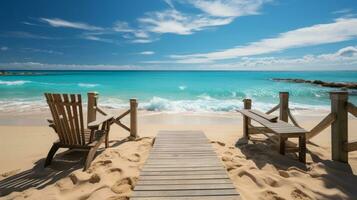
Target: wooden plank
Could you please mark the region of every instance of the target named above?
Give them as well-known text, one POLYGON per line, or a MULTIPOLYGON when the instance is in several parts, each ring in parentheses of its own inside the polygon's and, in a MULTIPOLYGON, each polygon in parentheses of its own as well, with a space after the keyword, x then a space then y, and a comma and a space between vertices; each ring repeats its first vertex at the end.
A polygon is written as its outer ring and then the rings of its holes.
MULTIPOLYGON (((173 184, 216 184, 227 183, 231 184, 231 183, 230 179, 183 179, 181 180, 139 180, 137 186, 140 185, 154 185, 158 184, 162 185, 162 184, 166 185, 173 184)), ((135 187, 134 190, 135 192, 135 187)))
POLYGON ((357 117, 357 107, 353 104, 349 102, 347 104, 347 111, 350 113, 355 117, 357 117))
POLYGON ((307 131, 301 128, 297 127, 294 126, 285 122, 279 120, 275 123, 269 121, 255 114, 250 112, 250 110, 240 110, 238 111, 244 115, 245 115, 264 126, 268 128, 273 132, 278 134, 282 134, 286 135, 286 137, 294 136, 298 136, 302 134, 305 134, 307 131))
POLYGON ((213 166, 211 167, 193 167, 179 168, 173 167, 169 168, 165 168, 149 167, 144 167, 142 170, 142 172, 177 172, 194 171, 209 171, 224 170, 224 168, 223 167, 219 167, 213 166))
POLYGON ((195 184, 174 184, 170 185, 140 185, 135 188, 135 189, 139 191, 154 190, 193 190, 206 189, 204 190, 211 189, 235 189, 233 185, 231 184, 207 184, 203 185, 195 184))
POLYGON ((229 178, 225 169, 214 151, 212 146, 209 141, 202 132, 192 131, 186 133, 182 132, 176 133, 161 132, 157 135, 156 140, 147 160, 142 170, 137 184, 132 195, 131 199, 187 199, 210 199, 211 196, 214 199, 236 199, 240 197, 229 178))
MULTIPOLYGON (((217 200, 217 196, 183 196, 179 197, 135 197, 129 199, 133 200, 217 200)), ((219 196, 219 200, 239 200, 240 198, 239 196, 235 195, 226 195, 224 196, 219 196)))
POLYGON ((311 131, 307 133, 307 138, 308 140, 317 135, 332 124, 335 120, 336 119, 336 115, 332 113, 329 113, 321 122, 314 127, 311 131))
POLYGON ((222 170, 208 171, 201 170, 199 171, 168 171, 150 172, 144 171, 139 175, 146 176, 153 176, 158 175, 162 176, 163 175, 168 176, 173 175, 177 176, 178 175, 206 175, 215 174, 215 175, 219 174, 223 175, 227 173, 226 172, 222 170))
POLYGON ((277 122, 278 118, 277 116, 269 115, 264 113, 257 110, 250 110, 251 112, 271 122, 277 122))
POLYGON ((218 196, 223 195, 236 195, 237 193, 235 189, 210 189, 208 190, 203 189, 199 190, 173 190, 153 191, 137 191, 132 195, 135 197, 170 197, 189 196, 200 196, 204 195, 209 196, 216 196, 219 198, 218 196))
POLYGON ((355 151, 357 150, 357 140, 353 140, 355 141, 351 141, 345 144, 344 146, 344 150, 348 152, 355 151))

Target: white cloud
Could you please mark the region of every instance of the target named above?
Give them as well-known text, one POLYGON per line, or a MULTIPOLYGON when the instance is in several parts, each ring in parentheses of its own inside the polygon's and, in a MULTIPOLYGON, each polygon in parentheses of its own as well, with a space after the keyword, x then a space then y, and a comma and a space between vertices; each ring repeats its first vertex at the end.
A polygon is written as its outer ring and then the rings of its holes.
MULTIPOLYGON (((210 0, 206 1, 200 0, 177 0, 176 2, 187 5, 191 5, 201 12, 196 12, 186 13, 182 12, 175 8, 173 2, 176 0, 169 0, 164 0, 170 8, 165 10, 145 13, 143 17, 138 18, 138 28, 131 28, 127 22, 119 22, 114 25, 114 30, 118 32, 129 33, 136 39, 131 40, 134 43, 147 43, 155 40, 151 39, 152 35, 168 34, 189 35, 208 28, 221 26, 229 24, 233 22, 235 18, 242 16, 259 14, 259 11, 264 4, 273 0, 210 0)), ((128 34, 124 36, 128 39, 128 34)))
POLYGON ((271 2, 268 0, 189 0, 189 2, 195 6, 195 7, 212 16, 225 17, 234 17, 252 15, 258 14, 260 9, 264 3, 271 2))
POLYGON ((228 24, 232 22, 234 18, 228 17, 230 18, 221 18, 213 17, 202 15, 188 15, 172 9, 173 10, 168 10, 157 12, 147 13, 146 17, 139 18, 140 26, 145 30, 149 32, 157 33, 162 34, 166 33, 170 33, 182 35, 188 35, 201 30, 205 29, 209 27, 219 26, 228 24))
POLYGON ((9 48, 5 46, 2 46, 0 49, 2 51, 7 51, 9 48))
POLYGON ((144 55, 152 55, 156 53, 153 51, 142 51, 144 52, 140 52, 139 54, 144 55))
POLYGON ((10 32, 5 32, 0 34, 0 36, 9 37, 19 38, 30 39, 42 39, 46 40, 53 39, 60 39, 58 38, 45 36, 34 34, 29 32, 17 31, 8 31, 10 32))
POLYGON ((146 43, 150 43, 154 41, 155 40, 147 39, 135 39, 130 42, 135 43, 139 43, 143 44, 146 43))
POLYGON ((104 30, 103 28, 95 26, 80 22, 72 22, 57 18, 51 18, 53 19, 45 18, 40 18, 41 21, 45 22, 54 27, 60 27, 78 29, 92 31, 97 31, 104 30))
POLYGON ((80 37, 87 40, 102 42, 109 43, 116 43, 115 41, 111 39, 103 38, 97 36, 91 35, 84 35, 80 37))
POLYGON ((253 58, 247 57, 243 57, 240 62, 233 64, 228 64, 231 66, 240 67, 244 67, 247 69, 257 70, 261 69, 278 70, 285 70, 283 69, 292 70, 353 70, 357 70, 357 48, 353 46, 349 46, 341 49, 334 53, 323 54, 315 55, 306 55, 302 57, 294 58, 263 57, 253 58), (345 52, 349 52, 348 54, 344 54, 345 52))
POLYGON ((344 48, 343 48, 338 51, 337 54, 337 55, 342 56, 350 57, 351 56, 357 56, 357 48, 353 46, 349 46, 344 48))
POLYGON ((179 61, 182 63, 202 63, 247 56, 259 55, 276 52, 292 48, 302 47, 325 44, 340 42, 353 39, 357 37, 357 18, 339 18, 332 23, 324 24, 319 24, 308 27, 301 28, 279 34, 277 37, 264 39, 244 46, 240 46, 225 50, 207 53, 184 55, 171 55, 170 57, 179 61))
POLYGON ((173 3, 172 0, 164 0, 164 1, 170 8, 174 9, 175 8, 173 3))
POLYGON ((345 9, 337 10, 331 13, 336 14, 346 14, 351 12, 353 10, 351 9, 347 8, 345 9))
POLYGON ((34 52, 37 53, 43 53, 50 54, 59 55, 63 55, 63 52, 56 51, 52 50, 41 49, 31 48, 23 48, 23 50, 28 51, 34 52))

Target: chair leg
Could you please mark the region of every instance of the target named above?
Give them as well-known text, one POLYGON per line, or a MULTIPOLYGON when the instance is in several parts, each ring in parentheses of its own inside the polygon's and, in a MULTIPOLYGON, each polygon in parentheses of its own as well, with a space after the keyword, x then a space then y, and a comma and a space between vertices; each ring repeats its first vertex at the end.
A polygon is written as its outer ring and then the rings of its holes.
POLYGON ((49 152, 48 153, 44 166, 45 167, 46 167, 51 164, 53 158, 56 152, 59 148, 59 145, 56 143, 54 143, 51 148, 49 152))
POLYGON ((109 131, 104 135, 106 135, 105 138, 105 148, 108 148, 109 146, 109 131))
POLYGON ((305 164, 306 162, 306 139, 305 134, 304 136, 300 136, 299 139, 299 161, 305 164))
POLYGON ((91 163, 98 148, 99 147, 94 146, 96 147, 93 147, 90 149, 88 154, 87 157, 83 171, 86 171, 89 167, 91 163))
POLYGON ((101 144, 102 143, 105 141, 106 135, 104 134, 97 142, 92 148, 90 148, 89 152, 87 156, 87 157, 83 171, 86 171, 89 167, 95 155, 97 150, 101 144))
POLYGON ((285 155, 285 144, 286 138, 280 136, 279 139, 279 152, 281 155, 285 155))

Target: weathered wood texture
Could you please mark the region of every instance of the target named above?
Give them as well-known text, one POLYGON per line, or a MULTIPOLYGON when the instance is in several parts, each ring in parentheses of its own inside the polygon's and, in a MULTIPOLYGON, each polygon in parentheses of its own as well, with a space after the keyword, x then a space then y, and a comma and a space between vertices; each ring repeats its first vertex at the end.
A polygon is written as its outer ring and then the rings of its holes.
MULTIPOLYGON (((45 161, 45 167, 50 164, 56 152, 59 148, 88 149, 89 151, 84 169, 85 170, 89 167, 100 144, 104 142, 104 140, 108 141, 109 126, 110 122, 113 118, 109 116, 89 122, 89 126, 90 130, 86 129, 84 125, 82 102, 81 94, 57 94, 45 93, 46 100, 50 109, 53 119, 54 120, 48 120, 50 124, 58 135, 59 139, 58 141, 54 143, 49 152, 45 161), (101 131, 99 129, 101 125, 101 131)), ((93 102, 91 102, 91 106, 95 107, 93 102)), ((106 148, 108 145, 106 141, 106 148)))
POLYGON ((285 122, 288 122, 288 118, 289 102, 289 93, 287 92, 280 92, 279 94, 280 100, 280 104, 279 102, 280 107, 279 112, 280 110, 279 119, 285 122))
POLYGON ((297 127, 286 122, 281 120, 274 122, 269 121, 270 117, 266 116, 266 114, 259 112, 245 109, 243 110, 238 110, 243 116, 251 119, 255 121, 264 126, 265 127, 258 127, 250 126, 248 130, 254 130, 255 133, 262 133, 267 135, 266 132, 269 132, 278 136, 279 152, 284 155, 286 151, 286 143, 288 138, 299 138, 299 146, 298 150, 299 154, 299 161, 306 163, 306 135, 307 131, 299 127, 297 127))
MULTIPOLYGON (((245 138, 249 138, 249 125, 251 124, 251 120, 247 117, 243 116, 243 135, 245 138)), ((251 101, 252 103, 251 99, 245 99, 243 100, 244 104, 244 109, 251 109, 251 101)))
POLYGON ((226 171, 223 167, 208 140, 202 132, 194 131, 160 131, 156 137, 154 146, 144 167, 140 175, 138 183, 135 187, 131 200, 164 200, 178 199, 187 200, 210 199, 235 200, 241 198, 227 175, 226 171))
POLYGON ((312 128, 310 132, 308 132, 307 137, 308 140, 317 135, 332 124, 335 120, 336 119, 336 115, 332 113, 330 113, 318 124, 313 128, 312 128))
POLYGON ((338 91, 334 92, 330 92, 331 104, 331 113, 332 113, 336 116, 336 120, 332 123, 331 128, 331 139, 332 145, 331 143, 332 155, 332 160, 344 162, 348 162, 348 152, 344 150, 346 145, 345 145, 348 141, 348 116, 347 107, 348 97, 348 93, 344 91, 338 91))

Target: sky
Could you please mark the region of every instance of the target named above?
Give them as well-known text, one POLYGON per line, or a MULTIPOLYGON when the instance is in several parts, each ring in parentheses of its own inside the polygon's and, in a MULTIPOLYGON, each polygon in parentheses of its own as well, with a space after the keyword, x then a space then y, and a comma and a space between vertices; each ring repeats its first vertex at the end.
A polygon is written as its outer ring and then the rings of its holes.
POLYGON ((357 1, 352 0, 183 0, 50 0, 25 1, 21 0, 1 0, 0 5, 0 69, 42 70, 161 70, 357 70, 357 1))

